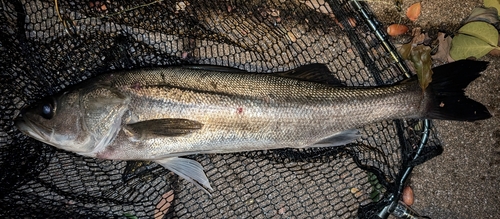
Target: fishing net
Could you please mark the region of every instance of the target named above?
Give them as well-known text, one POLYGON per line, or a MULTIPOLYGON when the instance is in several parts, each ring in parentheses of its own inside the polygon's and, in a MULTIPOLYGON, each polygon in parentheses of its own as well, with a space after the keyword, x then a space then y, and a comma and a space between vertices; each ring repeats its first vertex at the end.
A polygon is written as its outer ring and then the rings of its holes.
POLYGON ((14 126, 13 121, 24 107, 68 87, 105 72, 150 66, 193 64, 206 64, 228 66, 252 72, 265 73, 289 70, 310 63, 326 63, 335 76, 346 86, 368 86, 390 84, 408 77, 404 62, 400 62, 391 45, 387 42, 376 21, 362 2, 347 0, 227 0, 223 1, 165 0, 125 1, 121 0, 85 1, 54 1, 44 0, 26 1, 2 0, 0 7, 1 28, 0 35, 0 167, 0 215, 10 218, 253 218, 384 218, 395 209, 405 182, 413 167, 440 153, 441 147, 428 121, 410 120, 386 121, 361 128, 362 139, 342 147, 324 148, 267 150, 232 154, 204 154, 189 156, 202 164, 214 190, 210 196, 157 164, 149 162, 113 161, 88 158, 54 148, 23 135, 14 126))

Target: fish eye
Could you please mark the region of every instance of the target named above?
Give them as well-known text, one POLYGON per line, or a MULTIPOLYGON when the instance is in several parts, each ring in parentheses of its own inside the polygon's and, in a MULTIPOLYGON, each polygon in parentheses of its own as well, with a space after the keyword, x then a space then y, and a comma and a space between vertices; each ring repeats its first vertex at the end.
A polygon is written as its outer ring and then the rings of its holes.
POLYGON ((44 100, 40 106, 39 111, 39 115, 46 119, 50 119, 54 116, 56 108, 55 107, 55 100, 51 98, 51 99, 45 101, 44 100))

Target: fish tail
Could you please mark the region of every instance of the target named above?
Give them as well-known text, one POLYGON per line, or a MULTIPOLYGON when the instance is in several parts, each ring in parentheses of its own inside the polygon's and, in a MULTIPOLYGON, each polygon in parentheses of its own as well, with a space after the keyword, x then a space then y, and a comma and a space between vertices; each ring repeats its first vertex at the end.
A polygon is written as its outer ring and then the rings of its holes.
POLYGON ((461 60, 433 68, 433 72, 432 81, 427 88, 426 92, 430 100, 427 106, 424 117, 432 119, 454 120, 461 121, 471 121, 487 119, 491 117, 491 115, 485 106, 482 104, 465 96, 464 89, 473 81, 480 76, 480 73, 487 68, 489 62, 468 60, 461 60))

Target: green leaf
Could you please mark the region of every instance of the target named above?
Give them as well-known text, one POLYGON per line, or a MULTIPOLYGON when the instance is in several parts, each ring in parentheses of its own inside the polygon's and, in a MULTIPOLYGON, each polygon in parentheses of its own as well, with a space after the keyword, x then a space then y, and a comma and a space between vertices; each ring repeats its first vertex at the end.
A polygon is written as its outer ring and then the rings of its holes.
POLYGON ((406 44, 404 44, 400 47, 398 51, 403 59, 406 60, 410 59, 409 58, 412 47, 412 43, 410 42, 406 44))
POLYGON ((367 172, 368 180, 372 187, 372 190, 370 194, 370 199, 374 201, 374 202, 378 202, 381 198, 381 196, 383 192, 384 187, 380 183, 377 178, 376 175, 370 172, 367 172))
POLYGON ((458 34, 453 38, 452 42, 452 46, 450 51, 450 55, 454 60, 458 60, 465 59, 472 56, 478 58, 480 58, 485 55, 489 52, 496 47, 492 46, 486 42, 478 38, 471 36, 463 34, 458 34))
POLYGON ((137 219, 137 217, 129 213, 124 213, 123 216, 124 216, 128 219, 137 219))
POLYGON ((475 21, 477 22, 472 22, 468 23, 459 29, 458 32, 459 33, 468 35, 473 36, 480 39, 484 41, 492 46, 496 46, 498 44, 498 40, 499 36, 498 32, 494 26, 488 23, 479 21, 475 21))
POLYGON ((498 13, 499 13, 499 17, 500 15, 500 0, 484 0, 484 6, 488 8, 491 7, 492 7, 496 8, 498 13))
POLYGON ((410 59, 414 66, 418 79, 420 85, 423 90, 425 90, 432 80, 432 75, 433 73, 431 69, 432 64, 430 52, 431 51, 430 47, 422 45, 417 45, 411 50, 410 59))

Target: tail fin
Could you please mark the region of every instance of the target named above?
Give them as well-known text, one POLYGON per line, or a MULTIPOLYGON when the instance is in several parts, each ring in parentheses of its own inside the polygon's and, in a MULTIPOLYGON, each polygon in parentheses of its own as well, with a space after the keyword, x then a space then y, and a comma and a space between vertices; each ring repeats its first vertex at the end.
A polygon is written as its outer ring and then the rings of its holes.
POLYGON ((426 118, 447 120, 470 121, 480 120, 490 118, 491 115, 484 105, 465 96, 464 89, 474 80, 479 77, 481 72, 487 68, 488 62, 468 60, 461 60, 433 68, 433 72, 432 81, 427 89, 432 96, 432 100, 428 106, 427 111, 426 118))

